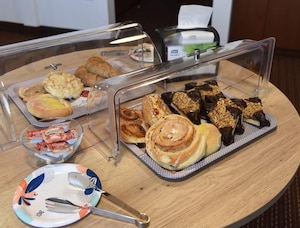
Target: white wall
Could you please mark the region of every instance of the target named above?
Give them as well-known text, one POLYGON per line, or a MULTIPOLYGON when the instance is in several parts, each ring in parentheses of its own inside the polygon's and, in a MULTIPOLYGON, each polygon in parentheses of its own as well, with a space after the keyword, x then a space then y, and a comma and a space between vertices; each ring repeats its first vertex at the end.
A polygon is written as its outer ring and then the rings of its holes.
POLYGON ((230 28, 231 15, 232 5, 232 0, 213 0, 213 9, 212 22, 212 26, 219 32, 220 38, 220 44, 223 45, 227 43, 228 43, 230 28))
POLYGON ((19 23, 29 26, 46 26, 62 28, 77 29, 86 29, 104 26, 110 24, 115 23, 115 11, 114 0, 0 0, 0 21, 19 23))
MULTIPOLYGON (((19 23, 29 26, 44 26, 75 29, 86 29, 104 26, 110 24, 115 23, 115 9, 114 0, 0 0, 0 21, 19 23)), ((216 28, 220 35, 220 44, 223 45, 228 42, 230 27, 232 0, 213 0, 213 6, 212 25, 216 28)))

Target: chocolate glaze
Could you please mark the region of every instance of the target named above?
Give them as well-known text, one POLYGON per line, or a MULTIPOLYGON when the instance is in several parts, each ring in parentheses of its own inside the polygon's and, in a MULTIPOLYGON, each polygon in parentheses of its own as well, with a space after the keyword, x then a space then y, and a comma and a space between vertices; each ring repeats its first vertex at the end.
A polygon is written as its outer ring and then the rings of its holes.
POLYGON ((187 115, 187 116, 190 120, 191 122, 197 125, 201 124, 201 118, 202 114, 201 116, 201 111, 199 110, 195 112, 189 112, 187 115))
POLYGON ((221 128, 219 129, 221 133, 221 138, 223 142, 224 145, 227 146, 233 143, 234 141, 234 139, 233 128, 229 127, 223 127, 225 128, 221 128))
POLYGON ((260 122, 260 126, 259 127, 261 128, 266 126, 270 126, 270 121, 266 119, 265 114, 261 109, 260 111, 258 111, 255 113, 254 114, 255 119, 259 121, 260 122))

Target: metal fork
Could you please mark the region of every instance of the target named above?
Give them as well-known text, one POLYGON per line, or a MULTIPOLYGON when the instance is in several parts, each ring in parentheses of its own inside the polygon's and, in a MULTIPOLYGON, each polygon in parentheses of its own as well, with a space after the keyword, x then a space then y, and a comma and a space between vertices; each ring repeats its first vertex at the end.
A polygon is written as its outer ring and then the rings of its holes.
POLYGON ((95 207, 89 206, 80 206, 75 204, 68 200, 59 198, 51 197, 53 198, 47 198, 45 201, 47 209, 50 211, 61 213, 73 213, 78 212, 81 208, 86 208, 90 209, 92 213, 102 216, 110 218, 129 223, 134 224, 139 228, 143 228, 148 227, 150 222, 150 218, 145 214, 143 214, 143 219, 139 218, 139 220, 133 217, 114 212, 95 207))

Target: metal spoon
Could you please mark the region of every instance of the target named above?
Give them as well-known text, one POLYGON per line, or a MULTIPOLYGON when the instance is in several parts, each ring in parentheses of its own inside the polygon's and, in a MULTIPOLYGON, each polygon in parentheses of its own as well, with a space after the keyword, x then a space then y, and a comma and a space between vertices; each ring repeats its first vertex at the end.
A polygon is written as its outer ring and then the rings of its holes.
POLYGON ((136 217, 141 220, 150 222, 150 218, 145 214, 138 211, 121 200, 104 190, 96 186, 97 182, 97 179, 93 177, 88 176, 85 174, 80 173, 76 172, 71 172, 69 173, 68 174, 68 180, 71 185, 84 189, 94 188, 95 189, 93 190, 100 191, 103 196, 107 199, 123 209, 127 211, 136 217))

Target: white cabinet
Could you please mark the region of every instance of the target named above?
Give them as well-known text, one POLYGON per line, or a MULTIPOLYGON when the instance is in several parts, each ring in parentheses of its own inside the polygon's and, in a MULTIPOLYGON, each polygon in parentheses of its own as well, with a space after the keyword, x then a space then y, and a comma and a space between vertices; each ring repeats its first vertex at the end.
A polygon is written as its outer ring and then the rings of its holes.
POLYGON ((27 26, 45 26, 72 29, 86 29, 103 26, 113 23, 115 23, 115 9, 114 0, 0 0, 0 21, 10 22, 23 24, 27 26))

